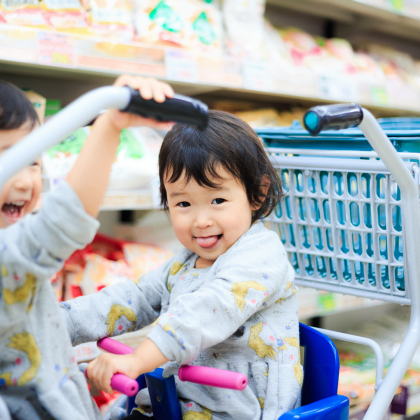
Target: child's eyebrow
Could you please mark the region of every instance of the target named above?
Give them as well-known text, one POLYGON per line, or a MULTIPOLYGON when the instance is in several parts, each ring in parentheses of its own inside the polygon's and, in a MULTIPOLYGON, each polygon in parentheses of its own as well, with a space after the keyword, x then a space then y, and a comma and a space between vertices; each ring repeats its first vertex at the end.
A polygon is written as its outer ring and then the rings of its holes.
MULTIPOLYGON (((187 195, 187 193, 185 192, 173 192, 168 196, 172 198, 180 196, 187 195)), ((217 186, 213 188, 211 188, 211 190, 218 191, 229 191, 229 188, 228 188, 224 186, 217 186)))

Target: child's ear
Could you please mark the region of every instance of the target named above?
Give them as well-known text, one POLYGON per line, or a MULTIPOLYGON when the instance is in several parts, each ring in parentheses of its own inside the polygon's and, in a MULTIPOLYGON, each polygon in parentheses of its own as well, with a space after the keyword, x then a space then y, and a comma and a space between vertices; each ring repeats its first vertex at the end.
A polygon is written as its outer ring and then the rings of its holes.
MULTIPOLYGON (((265 197, 267 194, 268 190, 270 186, 270 181, 268 175, 264 175, 262 181, 260 185, 260 191, 265 197)), ((262 205, 264 201, 264 200, 259 203, 260 204, 255 204, 252 209, 254 210, 254 211, 259 209, 262 205)))

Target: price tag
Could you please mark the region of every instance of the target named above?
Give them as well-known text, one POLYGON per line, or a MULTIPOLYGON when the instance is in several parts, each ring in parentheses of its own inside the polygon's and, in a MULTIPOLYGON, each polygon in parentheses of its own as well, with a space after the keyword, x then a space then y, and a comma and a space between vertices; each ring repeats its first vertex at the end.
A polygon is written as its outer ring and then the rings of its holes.
POLYGON ((38 62, 41 64, 46 64, 59 66, 74 67, 76 63, 72 37, 63 34, 40 31, 38 33, 38 62))
POLYGON ((317 302, 316 302, 318 310, 324 312, 328 312, 332 311, 336 309, 336 302, 335 295, 331 293, 318 292, 317 295, 317 302))
POLYGON ((194 54, 188 51, 168 49, 165 54, 166 73, 166 77, 171 80, 183 81, 193 83, 197 81, 197 65, 196 58, 194 54))

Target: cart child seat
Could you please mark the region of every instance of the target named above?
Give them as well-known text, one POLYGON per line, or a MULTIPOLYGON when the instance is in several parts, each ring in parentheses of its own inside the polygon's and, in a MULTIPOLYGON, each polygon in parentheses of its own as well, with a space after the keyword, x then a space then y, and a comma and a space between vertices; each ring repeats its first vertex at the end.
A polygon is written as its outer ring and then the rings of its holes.
MULTIPOLYGON (((281 415, 280 420, 294 419, 317 420, 347 420, 349 415, 349 398, 337 394, 339 371, 340 367, 338 353, 332 340, 325 335, 306 325, 300 323, 300 334, 301 362, 303 366, 304 376, 302 391, 302 406, 281 415)), ((181 412, 176 392, 175 382, 173 375, 167 378, 163 377, 163 369, 156 369, 155 371, 145 375, 141 375, 137 380, 141 389, 148 387, 155 420, 181 420, 181 412)), ((118 420, 128 415, 135 406, 135 395, 120 399, 105 415, 104 419, 118 420)), ((99 341, 98 346, 104 348, 99 341)))

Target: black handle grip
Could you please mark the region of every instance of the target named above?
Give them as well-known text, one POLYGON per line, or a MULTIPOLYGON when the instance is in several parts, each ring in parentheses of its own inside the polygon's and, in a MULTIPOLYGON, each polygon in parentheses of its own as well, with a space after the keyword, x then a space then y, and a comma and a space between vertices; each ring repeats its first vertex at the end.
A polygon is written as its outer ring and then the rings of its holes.
POLYGON ((152 99, 148 100, 143 99, 137 90, 130 88, 131 94, 131 98, 127 107, 121 111, 139 115, 146 118, 151 118, 160 122, 178 122, 195 125, 202 129, 206 128, 208 121, 208 107, 200 101, 181 95, 175 94, 173 98, 168 98, 162 103, 158 103, 152 99))
POLYGON ((363 112, 361 107, 356 104, 352 103, 350 104, 339 104, 313 107, 304 115, 303 120, 305 127, 313 136, 318 135, 321 130, 338 130, 357 126, 363 121, 363 112))

